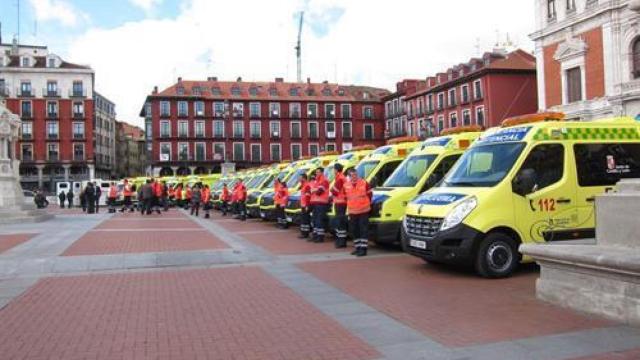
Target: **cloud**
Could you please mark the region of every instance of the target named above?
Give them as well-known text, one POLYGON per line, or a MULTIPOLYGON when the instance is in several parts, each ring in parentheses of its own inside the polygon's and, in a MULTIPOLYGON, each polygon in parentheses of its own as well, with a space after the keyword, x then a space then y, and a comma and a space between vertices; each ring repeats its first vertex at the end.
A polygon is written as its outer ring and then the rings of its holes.
POLYGON ((129 0, 132 4, 136 6, 141 8, 146 11, 150 11, 153 7, 161 3, 164 0, 129 0))
POLYGON ((34 10, 36 19, 40 21, 56 21, 62 24, 62 25, 72 27, 77 25, 81 22, 85 22, 89 20, 89 16, 85 13, 77 9, 69 3, 63 0, 29 0, 34 10))
POLYGON ((532 50, 533 46, 526 35, 533 31, 532 9, 512 0, 493 0, 489 2, 454 0, 443 2, 418 2, 411 0, 395 0, 391 9, 388 3, 356 0, 241 0, 221 2, 206 0, 184 1, 179 11, 169 19, 147 19, 108 29, 92 28, 79 37, 69 47, 69 61, 90 64, 96 71, 96 89, 115 102, 120 120, 142 124, 138 114, 146 97, 155 85, 163 88, 173 84, 178 76, 188 79, 206 79, 209 75, 230 81, 241 75, 246 80, 270 80, 279 76, 295 82, 296 68, 295 48, 298 26, 298 11, 305 10, 305 28, 303 32, 303 77, 309 76, 314 81, 330 80, 348 84, 357 83, 394 89, 396 82, 404 78, 424 78, 477 55, 478 40, 482 51, 491 50, 496 38, 496 29, 509 34, 524 50, 532 50))

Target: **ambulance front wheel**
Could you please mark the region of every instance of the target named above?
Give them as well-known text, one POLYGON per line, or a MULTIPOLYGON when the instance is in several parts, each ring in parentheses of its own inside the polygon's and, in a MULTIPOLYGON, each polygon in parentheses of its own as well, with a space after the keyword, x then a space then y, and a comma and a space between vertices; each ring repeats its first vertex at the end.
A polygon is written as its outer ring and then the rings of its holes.
POLYGON ((502 278, 510 276, 517 267, 520 261, 520 255, 517 250, 517 245, 515 240, 508 235, 497 232, 488 234, 478 247, 475 265, 476 271, 482 276, 488 278, 502 278))

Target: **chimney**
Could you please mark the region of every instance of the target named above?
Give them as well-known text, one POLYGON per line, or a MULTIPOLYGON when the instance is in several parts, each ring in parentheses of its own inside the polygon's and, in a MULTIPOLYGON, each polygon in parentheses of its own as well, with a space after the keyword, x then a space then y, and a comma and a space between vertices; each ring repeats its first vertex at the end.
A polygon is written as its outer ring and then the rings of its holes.
POLYGON ((208 76, 207 81, 214 81, 214 82, 218 81, 218 78, 216 77, 209 77, 208 76))
POLYGON ((154 95, 158 93, 158 86, 154 86, 152 94, 154 94, 154 95))
POLYGON ((180 83, 182 82, 182 77, 178 77, 177 82, 180 83))
POLYGON ((16 56, 19 55, 19 50, 18 41, 17 37, 14 37, 12 43, 11 52, 10 52, 12 56, 16 56))
POLYGON ((328 80, 324 80, 322 83, 324 84, 328 84, 328 80))
POLYGON ((278 83, 283 83, 284 81, 285 80, 281 77, 277 77, 276 79, 275 77, 275 82, 278 83))
POLYGON ((242 77, 238 77, 236 81, 238 82, 242 82, 242 77))
POLYGON ((311 81, 310 77, 307 77, 307 84, 310 84, 311 82, 311 81))

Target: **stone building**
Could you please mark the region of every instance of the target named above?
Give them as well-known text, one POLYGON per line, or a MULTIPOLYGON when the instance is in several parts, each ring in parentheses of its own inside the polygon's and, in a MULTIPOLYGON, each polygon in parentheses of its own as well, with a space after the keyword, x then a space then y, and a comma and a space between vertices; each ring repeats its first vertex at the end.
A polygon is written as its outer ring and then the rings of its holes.
POLYGON ((115 121, 116 135, 116 151, 115 174, 116 178, 120 179, 128 177, 142 176, 146 174, 147 158, 146 144, 144 130, 139 127, 120 121, 115 121))
POLYGON ((115 104, 111 101, 97 92, 94 92, 94 117, 93 121, 94 135, 94 152, 96 171, 96 178, 109 179, 115 175, 115 161, 116 129, 115 125, 116 119, 115 104))

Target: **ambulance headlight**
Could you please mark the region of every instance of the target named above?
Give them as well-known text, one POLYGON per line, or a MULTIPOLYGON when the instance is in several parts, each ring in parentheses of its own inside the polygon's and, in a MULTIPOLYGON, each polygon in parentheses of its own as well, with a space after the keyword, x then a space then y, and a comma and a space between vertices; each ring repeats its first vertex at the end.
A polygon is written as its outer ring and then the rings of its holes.
POLYGON ((445 217, 441 226, 440 230, 442 231, 447 230, 459 224, 475 209, 477 205, 477 201, 476 197, 471 197, 464 200, 454 207, 445 217))

